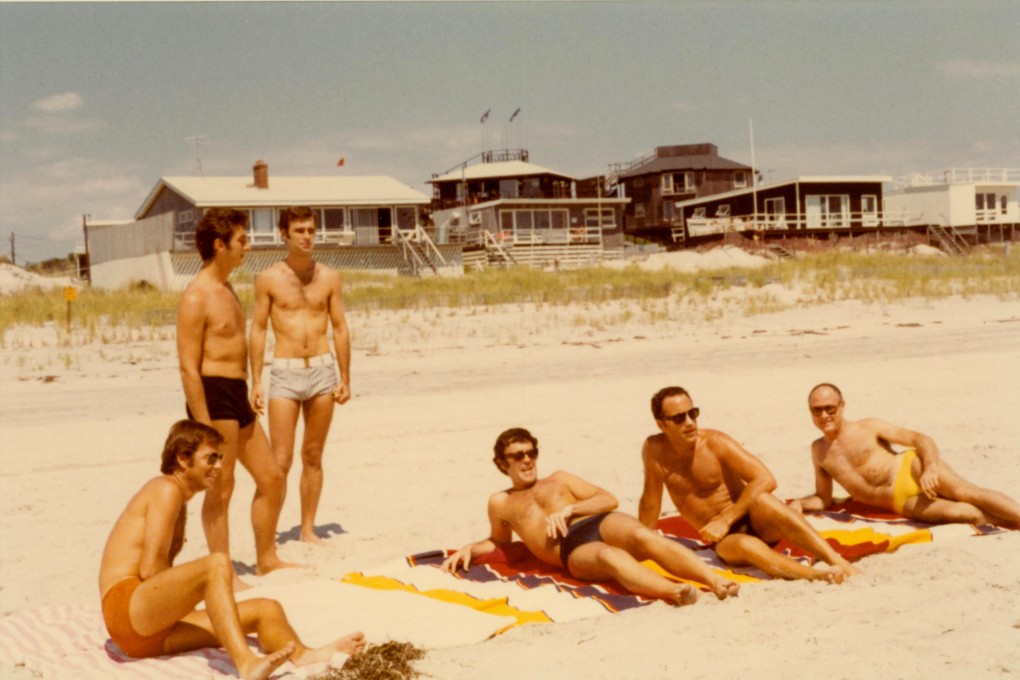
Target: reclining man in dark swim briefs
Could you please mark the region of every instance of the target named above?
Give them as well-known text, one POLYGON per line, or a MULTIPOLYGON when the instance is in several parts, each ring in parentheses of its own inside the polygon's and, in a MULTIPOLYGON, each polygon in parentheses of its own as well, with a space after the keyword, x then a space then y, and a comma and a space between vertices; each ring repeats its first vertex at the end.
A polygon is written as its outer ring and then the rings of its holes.
POLYGON ((932 523, 992 524, 1020 530, 1020 504, 1001 493, 979 487, 962 478, 940 456, 935 442, 928 436, 872 418, 851 421, 843 417, 845 404, 841 392, 834 384, 822 383, 809 392, 808 403, 813 423, 824 435, 813 442, 811 447, 816 483, 816 494, 794 501, 793 508, 811 511, 826 509, 833 501, 833 480, 840 484, 854 499, 914 519, 932 523), (909 447, 898 455, 892 450, 892 444, 909 447))
POLYGON ((169 655, 209 647, 225 647, 241 678, 268 678, 276 668, 289 659, 299 666, 329 662, 335 652, 358 654, 365 646, 363 633, 354 633, 312 650, 298 639, 278 601, 258 597, 238 603, 234 600, 232 564, 225 553, 215 552, 185 564, 173 565, 184 543, 188 501, 195 495, 213 487, 220 471, 222 437, 212 427, 185 419, 171 427, 162 452, 161 474, 149 480, 129 501, 113 527, 104 549, 98 578, 104 621, 112 640, 128 657, 141 658, 169 655), (258 656, 250 650, 245 635, 255 633, 267 656, 258 656), (204 600, 204 610, 195 609, 204 600))
POLYGON ((737 595, 739 585, 718 575, 687 548, 641 525, 634 517, 614 511, 618 504, 613 494, 571 474, 560 471, 540 480, 537 471, 538 441, 524 428, 514 428, 501 433, 494 446, 494 462, 499 470, 510 477, 512 486, 491 496, 488 505, 491 533, 488 539, 466 545, 445 560, 442 567, 449 572, 469 567, 472 559, 509 544, 515 532, 536 557, 549 564, 564 567, 573 578, 587 581, 614 580, 631 593, 664 599, 678 605, 693 604, 700 593, 693 586, 672 581, 639 563, 650 558, 674 576, 705 584, 720 599, 737 595))
POLYGON ((217 430, 223 438, 221 471, 203 503, 202 518, 210 551, 229 554, 228 509, 234 486, 234 469, 238 460, 251 473, 256 485, 251 514, 255 537, 256 570, 260 575, 288 565, 278 557, 275 543, 277 523, 283 501, 285 476, 272 454, 268 440, 249 402, 246 380, 248 361, 245 314, 228 279, 232 271, 241 265, 248 249, 246 214, 234 209, 214 208, 205 213, 196 228, 195 242, 204 264, 180 299, 177 321, 177 340, 180 369, 188 416, 217 430))
POLYGON ((645 526, 654 527, 659 518, 664 486, 678 511, 707 541, 715 543, 716 553, 732 565, 752 565, 775 577, 842 582, 847 576, 858 572, 828 544, 800 514, 786 505, 771 493, 776 487, 775 479, 762 462, 729 436, 719 431, 699 428, 697 422, 700 412, 685 389, 673 386, 664 388, 651 397, 651 410, 660 432, 647 438, 643 446, 644 486, 637 516, 645 526), (771 548, 783 538, 832 566, 819 568, 803 564, 771 548))

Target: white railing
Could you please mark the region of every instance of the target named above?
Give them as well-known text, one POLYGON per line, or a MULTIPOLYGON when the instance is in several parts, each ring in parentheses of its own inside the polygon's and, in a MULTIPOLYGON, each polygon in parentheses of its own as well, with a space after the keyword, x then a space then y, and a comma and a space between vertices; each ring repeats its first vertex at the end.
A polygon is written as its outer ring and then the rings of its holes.
POLYGON ((964 184, 971 183, 994 184, 1020 184, 1020 168, 952 168, 941 172, 913 173, 896 178, 895 187, 898 189, 949 184, 964 184))
POLYGON ((720 218, 688 218, 686 222, 688 235, 693 237, 733 232, 752 231, 773 231, 804 230, 811 231, 871 227, 895 227, 918 226, 922 224, 922 217, 920 213, 909 213, 905 211, 887 211, 883 213, 867 212, 824 214, 815 213, 807 214, 788 213, 781 215, 745 215, 720 218))

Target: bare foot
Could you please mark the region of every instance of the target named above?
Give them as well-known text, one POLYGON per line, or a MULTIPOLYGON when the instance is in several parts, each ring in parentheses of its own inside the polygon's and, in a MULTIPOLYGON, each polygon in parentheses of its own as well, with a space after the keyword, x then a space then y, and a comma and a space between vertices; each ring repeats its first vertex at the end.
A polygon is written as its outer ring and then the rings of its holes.
POLYGON ((673 588, 672 598, 676 605, 681 606, 694 604, 700 596, 699 590, 694 585, 686 584, 678 584, 673 588))
POLYGON ((720 578, 709 586, 719 600, 725 599, 728 597, 735 597, 739 595, 739 584, 735 582, 720 578))
POLYGON ((264 657, 254 657, 250 663, 246 664, 246 668, 238 668, 240 676, 246 680, 267 680, 275 669, 287 661, 289 656, 293 653, 295 646, 292 641, 282 648, 264 657))
POLYGON ((302 531, 299 539, 303 542, 315 545, 322 545, 323 542, 321 538, 313 532, 315 531, 307 532, 302 531))
POLYGON ((243 591, 251 588, 252 586, 248 584, 243 581, 235 574, 233 578, 232 586, 235 593, 243 591))
POLYGON ((257 564, 255 571, 257 575, 265 575, 280 568, 306 568, 306 565, 287 562, 282 560, 277 557, 273 558, 257 564))
POLYGON ((353 656, 363 651, 366 645, 363 633, 359 631, 350 634, 321 647, 309 650, 293 663, 297 666, 303 666, 321 663, 328 663, 335 652, 341 652, 353 656))
POLYGON ((841 584, 848 576, 844 571, 836 567, 830 566, 816 566, 810 570, 812 572, 808 579, 814 581, 825 581, 831 584, 841 584))

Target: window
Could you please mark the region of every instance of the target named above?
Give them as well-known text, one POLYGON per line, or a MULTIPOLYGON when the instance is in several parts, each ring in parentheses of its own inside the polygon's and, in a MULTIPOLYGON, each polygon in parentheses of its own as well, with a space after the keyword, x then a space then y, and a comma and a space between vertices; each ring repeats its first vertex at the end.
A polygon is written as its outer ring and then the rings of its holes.
POLYGON ((730 217, 730 204, 723 204, 718 206, 716 213, 716 217, 730 217))
POLYGON ((1001 212, 1002 216, 1007 214, 1008 201, 1007 196, 1004 194, 1000 196, 1001 212))
POLYGON ((873 195, 862 195, 861 200, 862 226, 869 227, 878 226, 878 209, 877 196, 873 195))
POLYGON ((324 230, 328 232, 341 231, 346 230, 346 223, 345 210, 342 208, 327 208, 323 210, 323 217, 322 222, 324 230))
POLYGON ((672 194, 693 193, 695 189, 693 172, 680 172, 678 173, 670 173, 661 175, 661 188, 664 195, 672 194))
POLYGON ((499 182, 499 193, 502 198, 517 198, 519 193, 518 188, 518 181, 515 179, 501 179, 499 182))
POLYGON ((807 228, 832 228, 849 226, 849 195, 806 195, 805 200, 807 228))
POLYGON ((404 231, 413 230, 416 225, 416 211, 414 207, 398 207, 395 209, 396 215, 396 223, 398 228, 404 231))
POLYGON ((701 219, 705 218, 706 214, 706 207, 699 207, 695 208, 692 214, 692 218, 701 219))
POLYGON ((766 215, 765 226, 768 228, 785 228, 786 224, 786 216, 785 197, 776 197, 774 198, 769 198, 764 201, 764 207, 766 215))
POLYGON ((601 209, 601 219, 600 221, 599 209, 590 209, 585 209, 585 223, 586 227, 597 228, 601 226, 603 229, 616 227, 615 212, 612 208, 601 209))
POLYGON ((747 172, 740 170, 734 172, 733 180, 735 188, 742 188, 746 187, 748 183, 747 178, 747 172))
POLYGON ((178 213, 178 224, 182 225, 186 225, 194 222, 194 210, 185 210, 178 213))
POLYGON ((252 243, 270 243, 275 242, 274 225, 274 211, 270 208, 264 208, 251 210, 251 224, 250 228, 251 236, 252 243))

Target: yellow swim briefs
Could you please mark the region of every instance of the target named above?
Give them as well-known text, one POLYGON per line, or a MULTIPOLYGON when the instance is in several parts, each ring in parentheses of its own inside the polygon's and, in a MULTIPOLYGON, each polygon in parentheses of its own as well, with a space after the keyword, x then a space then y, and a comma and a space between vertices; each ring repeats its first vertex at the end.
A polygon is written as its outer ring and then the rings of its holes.
POLYGON ((921 489, 912 474, 912 464, 917 455, 915 450, 907 449, 901 455, 902 460, 897 474, 894 486, 892 504, 894 511, 902 515, 906 503, 909 499, 922 493, 921 489))

